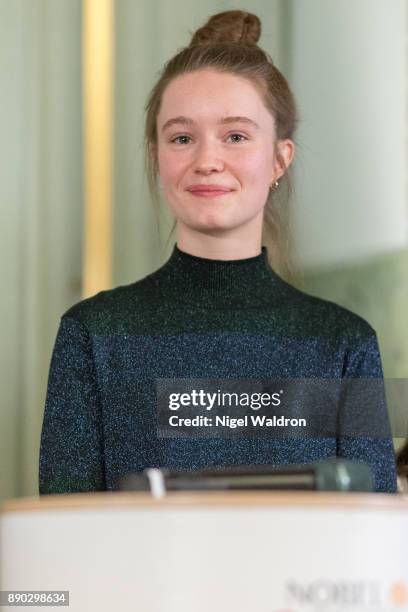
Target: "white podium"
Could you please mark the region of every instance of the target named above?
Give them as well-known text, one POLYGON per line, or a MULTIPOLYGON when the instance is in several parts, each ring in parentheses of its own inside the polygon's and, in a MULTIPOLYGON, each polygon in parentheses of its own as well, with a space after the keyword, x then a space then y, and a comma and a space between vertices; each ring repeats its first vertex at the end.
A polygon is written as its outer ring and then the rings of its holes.
MULTIPOLYGON (((170 493, 158 501, 146 493, 104 492, 26 498, 6 501, 1 514, 1 591, 69 591, 69 612, 346 612, 399 612, 408 610, 408 495, 284 492, 170 493)), ((2 609, 25 610, 25 605, 2 609)), ((56 609, 41 605, 36 610, 56 609)))

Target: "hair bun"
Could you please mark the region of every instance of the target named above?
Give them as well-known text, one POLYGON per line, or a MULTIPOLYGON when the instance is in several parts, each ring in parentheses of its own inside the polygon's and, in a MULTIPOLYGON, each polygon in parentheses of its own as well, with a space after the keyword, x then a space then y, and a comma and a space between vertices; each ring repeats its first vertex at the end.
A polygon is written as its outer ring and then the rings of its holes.
POLYGON ((243 45, 256 45, 261 35, 261 23, 259 18, 254 14, 238 10, 231 10, 215 14, 210 17, 206 24, 198 29, 193 36, 189 46, 206 45, 217 43, 239 43, 243 45))

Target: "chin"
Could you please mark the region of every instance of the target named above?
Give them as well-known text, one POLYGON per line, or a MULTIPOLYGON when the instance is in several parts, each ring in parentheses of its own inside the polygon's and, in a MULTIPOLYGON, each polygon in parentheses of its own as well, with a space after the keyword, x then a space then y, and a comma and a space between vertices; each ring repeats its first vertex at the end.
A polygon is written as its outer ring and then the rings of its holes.
POLYGON ((208 220, 207 222, 203 221, 199 222, 187 222, 183 221, 183 223, 186 227, 195 232, 199 232, 203 234, 210 235, 214 235, 222 236, 230 232, 235 230, 242 225, 238 223, 216 222, 212 221, 212 222, 208 220))
POLYGON ((233 229, 240 224, 229 219, 227 219, 225 215, 207 211, 204 213, 192 216, 188 219, 181 219, 184 224, 192 229, 200 231, 227 231, 233 229))
POLYGON ((186 208, 174 207, 172 211, 174 217, 184 226, 192 230, 207 233, 215 232, 220 233, 232 231, 251 222, 256 215, 251 211, 241 211, 236 207, 232 207, 224 208, 205 205, 203 206, 197 205, 193 208, 187 209, 186 208), (239 211, 242 214, 238 215, 239 211))

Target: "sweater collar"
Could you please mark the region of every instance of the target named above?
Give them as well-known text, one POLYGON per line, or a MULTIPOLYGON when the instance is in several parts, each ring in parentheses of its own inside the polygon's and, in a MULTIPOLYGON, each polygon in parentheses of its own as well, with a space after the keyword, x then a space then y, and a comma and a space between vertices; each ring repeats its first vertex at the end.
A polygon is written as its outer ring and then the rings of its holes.
POLYGON ((200 305, 204 308, 248 308, 259 307, 270 302, 271 292, 275 293, 279 278, 272 269, 268 260, 268 252, 266 247, 262 245, 261 252, 257 255, 246 259, 223 260, 205 258, 184 252, 175 244, 170 257, 167 261, 154 275, 158 286, 174 299, 179 302, 200 305))

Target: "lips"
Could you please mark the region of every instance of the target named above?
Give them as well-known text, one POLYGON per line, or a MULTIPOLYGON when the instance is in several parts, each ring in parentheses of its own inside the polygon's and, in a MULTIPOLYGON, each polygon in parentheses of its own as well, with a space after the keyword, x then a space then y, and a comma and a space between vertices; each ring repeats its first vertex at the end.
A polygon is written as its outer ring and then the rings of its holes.
POLYGON ((193 193, 209 193, 213 192, 220 193, 225 193, 233 190, 223 185, 211 184, 206 185, 193 185, 186 189, 193 193))

